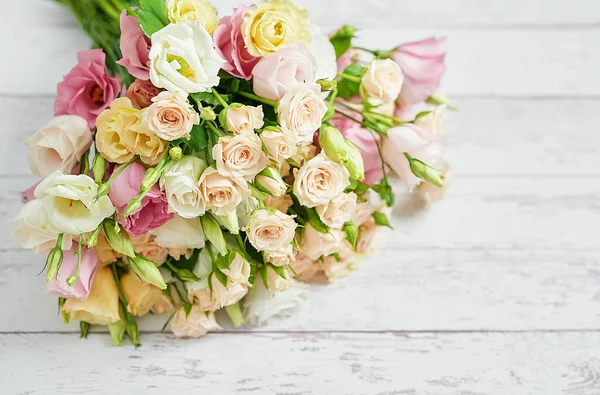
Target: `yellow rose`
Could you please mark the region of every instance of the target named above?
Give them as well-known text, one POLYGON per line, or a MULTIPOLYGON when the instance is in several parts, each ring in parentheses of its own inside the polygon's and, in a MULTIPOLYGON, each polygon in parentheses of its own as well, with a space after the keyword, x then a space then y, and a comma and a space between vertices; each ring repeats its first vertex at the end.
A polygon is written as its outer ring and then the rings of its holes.
POLYGON ((119 297, 118 290, 111 271, 110 267, 104 267, 98 269, 93 282, 91 291, 87 300, 67 299, 63 307, 63 310, 71 320, 79 320, 98 325, 108 325, 119 321, 119 297))
POLYGON ((111 162, 122 164, 127 162, 135 155, 130 146, 123 139, 123 131, 135 125, 139 125, 139 111, 133 107, 130 100, 126 98, 120 98, 113 101, 110 108, 103 111, 98 117, 96 123, 97 128, 96 139, 96 148, 102 155, 106 159, 111 162))
POLYGON ((299 42, 310 44, 311 38, 309 28, 310 25, 307 11, 298 7, 292 0, 263 0, 249 11, 244 17, 242 25, 242 34, 248 51, 252 56, 259 57, 275 53, 281 49, 289 46, 294 43, 299 42))
POLYGON ((218 22, 217 10, 212 4, 205 0, 167 0, 167 7, 168 17, 171 23, 175 23, 188 22, 198 20, 208 32, 208 33, 212 35, 217 26, 218 22))
POLYGON ((169 296, 164 293, 157 287, 143 281, 136 275, 130 272, 123 276, 120 281, 128 303, 128 311, 135 316, 145 316, 151 311, 156 314, 164 314, 173 311, 173 304, 169 296))

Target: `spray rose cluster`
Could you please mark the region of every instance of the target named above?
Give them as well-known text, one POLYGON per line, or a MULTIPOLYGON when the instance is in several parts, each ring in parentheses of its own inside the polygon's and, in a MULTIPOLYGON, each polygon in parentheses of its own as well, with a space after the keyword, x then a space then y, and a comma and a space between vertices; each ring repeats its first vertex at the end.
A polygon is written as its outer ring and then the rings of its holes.
POLYGON ((31 189, 28 200, 17 217, 12 239, 48 259, 45 268, 49 294, 57 296, 64 321, 79 321, 84 336, 91 325, 108 325, 115 344, 121 344, 126 334, 137 346, 139 339, 136 319, 150 313, 166 315, 173 334, 183 337, 197 337, 220 328, 214 314, 224 308, 234 325, 263 324, 273 318, 290 316, 306 299, 310 279, 320 276, 332 281, 353 271, 361 260, 372 251, 378 227, 391 225, 387 215, 395 197, 387 177, 389 169, 430 202, 442 196, 451 173, 442 158, 444 113, 451 103, 436 91, 444 71, 445 39, 432 39, 401 45, 391 51, 367 50, 353 47, 355 29, 347 25, 328 36, 310 22, 308 13, 291 0, 261 0, 255 6, 241 5, 222 18, 207 0, 148 0, 128 9, 117 0, 89 15, 101 14, 121 28, 120 40, 109 48, 80 52, 78 62, 58 86, 54 118, 27 141, 31 171, 43 180, 31 189), (440 105, 409 119, 402 118, 423 101, 440 105), (118 46, 121 57, 111 61, 118 46))

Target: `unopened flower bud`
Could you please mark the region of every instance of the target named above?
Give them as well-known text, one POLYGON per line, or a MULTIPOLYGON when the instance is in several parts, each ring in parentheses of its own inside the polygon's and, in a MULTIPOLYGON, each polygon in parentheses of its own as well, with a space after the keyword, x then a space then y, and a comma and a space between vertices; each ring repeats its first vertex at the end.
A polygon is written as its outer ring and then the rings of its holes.
POLYGON ((359 149, 351 142, 345 138, 338 129, 324 124, 319 131, 319 143, 322 148, 330 159, 344 166, 348 169, 351 178, 360 181, 364 181, 364 164, 362 156, 359 149))
POLYGON ((211 215, 207 213, 201 217, 201 221, 204 233, 206 237, 211 243, 219 252, 222 256, 227 254, 227 248, 223 233, 219 224, 217 220, 211 215))
POLYGON ((133 271, 143 280, 147 282, 156 286, 162 290, 166 289, 167 286, 157 266, 154 262, 138 254, 134 254, 136 255, 128 260, 130 264, 133 271))
POLYGON ((99 235, 102 229, 102 225, 99 225, 92 233, 87 236, 86 240, 86 244, 87 248, 93 248, 97 245, 98 241, 99 235))
POLYGON ((127 322, 123 317, 120 320, 112 324, 109 324, 108 327, 110 333, 113 341, 113 345, 118 346, 122 346, 123 342, 124 335, 126 330, 127 322))
POLYGON ((421 161, 412 157, 408 158, 411 170, 413 174, 421 179, 426 181, 438 187, 443 187, 444 182, 440 174, 440 172, 421 161))
POLYGON ((99 199, 101 197, 109 195, 110 185, 109 183, 104 183, 99 185, 98 190, 96 197, 96 199, 99 199))
POLYGON ((114 226, 110 221, 105 221, 103 224, 104 233, 111 247, 116 251, 126 256, 134 258, 135 254, 132 243, 129 236, 121 227, 117 222, 114 226))
POLYGON ((267 167, 256 176, 254 182, 255 186, 261 191, 266 193, 273 197, 279 197, 285 194, 287 190, 287 186, 281 176, 279 171, 272 167, 267 167))
POLYGON ((236 211, 232 211, 229 215, 219 216, 215 216, 220 225, 227 229, 231 233, 235 235, 239 234, 240 228, 239 223, 239 219, 236 211))
POLYGON ((347 240, 348 240, 353 247, 354 248, 356 248, 356 245, 358 237, 359 230, 355 223, 353 222, 346 222, 343 227, 343 230, 346 235, 347 240))
POLYGON ((216 120, 217 116, 212 107, 202 107, 199 112, 200 112, 200 118, 204 120, 211 121, 216 120))
POLYGON ((132 342, 135 346, 139 346, 140 344, 139 337, 139 333, 137 323, 132 317, 126 324, 126 331, 132 342))
POLYGON ((176 161, 180 160, 183 156, 183 150, 178 146, 174 146, 176 147, 172 147, 169 151, 169 155, 172 161, 176 161))
POLYGON ((142 204, 143 196, 142 197, 138 197, 131 200, 130 201, 124 213, 124 216, 127 217, 136 212, 141 208, 142 204))
POLYGON ((61 234, 57 242, 57 246, 51 251, 48 257, 46 262, 47 270, 46 281, 50 283, 57 274, 62 264, 63 259, 62 242, 63 235, 61 234))
POLYGON ((320 86, 322 92, 330 91, 336 88, 337 86, 337 81, 335 80, 320 79, 316 81, 320 86))
POLYGON ((95 182, 99 184, 103 181, 104 176, 106 172, 106 160, 98 153, 97 153, 93 160, 92 169, 94 177, 95 182))

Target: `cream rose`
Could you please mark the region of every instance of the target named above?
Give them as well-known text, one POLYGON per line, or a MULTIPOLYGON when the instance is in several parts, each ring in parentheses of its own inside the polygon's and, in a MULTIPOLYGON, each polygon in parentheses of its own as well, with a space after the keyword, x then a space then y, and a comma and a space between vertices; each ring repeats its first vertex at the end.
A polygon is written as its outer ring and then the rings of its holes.
POLYGON ((188 101, 183 99, 178 95, 164 91, 152 99, 153 104, 143 111, 142 122, 145 129, 155 134, 160 138, 164 140, 171 141, 181 138, 190 138, 190 133, 194 125, 200 124, 200 117, 196 111, 192 108, 188 101))
POLYGON ((92 284, 92 288, 87 300, 67 299, 63 306, 63 310, 71 320, 75 320, 84 321, 94 325, 107 325, 115 323, 120 320, 119 309, 119 293, 111 269, 107 267, 98 268, 92 284))
POLYGON ((301 281, 309 281, 319 273, 322 271, 322 265, 320 260, 314 260, 310 258, 300 249, 298 249, 295 256, 293 261, 290 266, 297 279, 301 281))
POLYGON ((278 125, 277 130, 267 129, 260 134, 260 138, 267 149, 270 158, 276 162, 281 163, 295 155, 297 152, 297 139, 296 134, 292 131, 287 129, 283 129, 278 125))
POLYGON ((83 155, 90 147, 93 139, 92 134, 88 127, 87 121, 83 117, 68 115, 58 116, 32 136, 25 144, 29 150, 28 158, 31 171, 35 175, 41 177, 45 177, 58 170, 60 171, 69 172, 73 169, 83 155))
POLYGON ((349 180, 349 172, 345 167, 331 160, 322 153, 308 161, 297 171, 293 188, 293 193, 298 199, 301 205, 311 208, 321 205, 325 205, 342 194, 345 189, 350 185, 349 180))
POLYGON ((372 216, 374 209, 368 201, 363 202, 358 202, 356 206, 354 217, 353 216, 353 221, 356 226, 360 226, 369 220, 372 216))
MULTIPOLYGON (((30 201, 24 206, 17 217, 13 219, 17 224, 10 236, 11 241, 19 242, 24 248, 33 250, 35 254, 40 255, 48 254, 56 245, 59 234, 62 232, 52 224, 51 219, 50 206, 43 201, 35 199, 30 201)), ((63 239, 62 250, 70 250, 72 246, 72 237, 65 236, 63 239)))
POLYGON ((171 321, 171 330, 175 336, 182 338, 197 338, 203 336, 209 332, 221 329, 217 322, 213 313, 207 313, 197 306, 193 306, 188 316, 183 308, 179 309, 171 321))
POLYGON ((126 298, 128 303, 127 308, 129 312, 135 316, 141 317, 146 315, 151 312, 155 314, 165 314, 171 312, 174 307, 171 298, 157 287, 143 281, 135 274, 130 272, 122 276, 120 280, 126 298))
POLYGON ((244 178, 245 180, 250 181, 268 165, 268 159, 262 149, 262 143, 260 138, 255 133, 248 133, 231 137, 231 136, 220 137, 217 144, 215 144, 212 151, 212 155, 215 161, 218 172, 223 176, 244 178))
POLYGON ((273 208, 285 214, 293 204, 293 201, 290 195, 282 195, 282 196, 275 198, 267 196, 265 200, 265 206, 273 208))
POLYGON ((360 89, 362 96, 374 105, 380 105, 395 101, 399 95, 403 84, 404 78, 402 71, 396 62, 390 59, 375 59, 370 63, 362 77, 360 89))
POLYGON ((302 235, 302 241, 301 245, 303 253, 310 259, 316 260, 322 257, 331 255, 339 251, 345 238, 344 233, 340 230, 331 228, 330 233, 324 233, 317 231, 309 222, 306 226, 302 235))
POLYGON ((287 289, 283 291, 269 292, 265 287, 262 281, 257 281, 252 290, 244 301, 243 311, 246 321, 251 325, 259 326, 264 325, 274 320, 292 317, 293 315, 305 305, 308 298, 309 286, 295 281, 290 282, 287 289))
POLYGON ((291 244, 286 247, 280 250, 274 251, 264 251, 264 257, 265 261, 274 265, 274 266, 281 267, 287 266, 293 264, 294 260, 294 254, 293 247, 291 244))
POLYGON ((149 259, 158 265, 162 265, 166 260, 168 256, 168 250, 165 248, 160 246, 156 240, 156 236, 148 232, 147 234, 139 236, 135 236, 131 235, 131 240, 135 252, 149 259))
POLYGON ((236 135, 251 133, 253 134, 255 129, 261 129, 264 125, 264 115, 262 106, 248 106, 238 105, 240 106, 231 105, 226 112, 225 122, 227 131, 228 131, 236 135))
POLYGON ((225 62, 214 49, 211 36, 198 20, 193 22, 170 24, 152 35, 151 40, 152 44, 149 56, 150 60, 150 79, 155 86, 166 89, 174 93, 181 92, 186 94, 209 91, 213 87, 218 85, 220 80, 218 73, 225 62))
POLYGON ((103 196, 96 200, 98 186, 93 179, 86 175, 66 175, 58 171, 53 173, 41 182, 36 188, 34 194, 46 208, 49 218, 49 223, 61 233, 76 235, 94 231, 104 219, 114 214, 115 209, 108 196, 103 196))
POLYGON ((380 227, 376 225, 375 221, 372 217, 359 227, 359 230, 356 249, 357 253, 368 254, 374 252, 374 244, 380 227))
POLYGON ((204 214, 206 210, 206 203, 202 198, 198 184, 201 176, 206 167, 204 161, 194 156, 185 156, 179 160, 170 163, 160 181, 160 186, 165 192, 169 206, 169 210, 176 213, 185 218, 195 218, 204 214))
POLYGON ((323 271, 330 282, 332 282, 338 278, 346 276, 350 274, 354 269, 361 256, 354 252, 350 243, 346 239, 340 243, 336 252, 339 256, 329 256, 323 257, 322 261, 323 271))
POLYGON ((254 181, 254 185, 263 192, 264 192, 274 197, 279 197, 285 194, 288 188, 287 184, 283 180, 278 170, 272 167, 267 167, 261 172, 257 175, 254 181))
MULTIPOLYGON (((283 277, 276 272, 271 266, 266 266, 266 278, 269 292, 274 293, 278 291, 282 291, 286 289, 290 286, 293 281, 292 277, 292 273, 288 270, 284 269, 284 273, 285 277, 283 277)), ((264 280, 260 279, 259 282, 264 280)))
POLYGON ((240 178, 222 176, 216 169, 209 167, 203 173, 199 181, 199 188, 201 193, 201 197, 204 201, 207 208, 217 215, 227 215, 236 210, 236 207, 245 199, 249 197, 251 193, 246 182, 240 178))
POLYGON ((293 217, 276 210, 260 209, 254 213, 246 230, 248 239, 253 246, 259 251, 276 251, 284 249, 292 242, 297 225, 293 217))
POLYGON ((332 228, 341 229, 347 221, 351 221, 355 213, 357 201, 357 197, 355 193, 351 192, 346 194, 342 194, 325 205, 317 206, 316 210, 323 222, 328 226, 332 228))
POLYGON ((179 249, 183 250, 204 248, 205 244, 205 236, 199 218, 186 219, 176 216, 174 218, 162 226, 150 232, 156 236, 156 243, 163 248, 172 249, 179 249))
POLYGON ((310 43, 310 28, 308 14, 306 10, 299 8, 292 0, 263 0, 251 9, 245 16, 242 23, 242 35, 249 54, 255 57, 260 57, 274 53, 296 42, 310 43))
POLYGON ((229 265, 229 267, 221 270, 221 272, 227 276, 231 282, 235 284, 239 284, 247 286, 251 286, 249 280, 251 273, 251 267, 248 261, 247 261, 238 253, 234 253, 234 257, 229 265))
POLYGON ((308 144, 312 142, 314 134, 322 124, 322 120, 327 111, 327 107, 320 94, 321 93, 320 86, 315 83, 301 83, 288 91, 279 102, 277 111, 279 123, 283 129, 289 130, 295 133, 299 144, 308 144))
POLYGON ((217 26, 218 22, 217 10, 211 3, 205 0, 166 0, 167 15, 170 23, 179 23, 195 21, 199 21, 206 30, 212 35, 217 26))

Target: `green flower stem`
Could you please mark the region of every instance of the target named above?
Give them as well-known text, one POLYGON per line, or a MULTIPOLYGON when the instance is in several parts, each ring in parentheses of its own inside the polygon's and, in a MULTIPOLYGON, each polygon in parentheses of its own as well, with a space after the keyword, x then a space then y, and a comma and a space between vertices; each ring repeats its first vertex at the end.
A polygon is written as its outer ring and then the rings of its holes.
POLYGON ((218 137, 224 136, 223 135, 223 133, 219 130, 214 121, 207 121, 206 124, 211 131, 218 137))
POLYGON ((140 156, 136 155, 126 163, 120 167, 117 171, 113 173, 107 182, 100 185, 98 191, 98 193, 96 199, 99 199, 99 197, 107 195, 109 191, 109 188, 112 182, 128 167, 136 161, 139 157, 140 156))
POLYGON ((342 72, 338 72, 337 75, 338 76, 344 79, 357 83, 361 83, 361 78, 357 76, 350 75, 342 72))
POLYGON ((228 108, 229 106, 225 100, 223 98, 216 90, 215 88, 212 88, 212 93, 220 104, 225 108, 228 108))
POLYGON ((116 5, 110 0, 97 0, 98 5, 111 17, 117 20, 121 19, 120 18, 120 14, 121 10, 117 9, 116 5))
POLYGON ((77 268, 76 273, 67 279, 67 285, 71 286, 75 285, 76 282, 79 276, 81 268, 82 254, 83 234, 79 234, 79 240, 77 254, 78 259, 77 264, 77 268))
POLYGON ((243 316, 241 308, 239 303, 235 303, 235 304, 228 306, 225 307, 225 309, 234 326, 234 327, 238 328, 239 327, 245 323, 245 320, 243 316))
POLYGON ((237 92, 238 95, 251 99, 255 100, 264 104, 277 108, 278 104, 278 102, 259 97, 259 96, 253 94, 248 92, 237 92))
POLYGON ((365 128, 369 130, 373 130, 379 134, 385 136, 387 132, 385 132, 380 129, 367 124, 346 113, 339 110, 336 110, 336 112, 344 117, 353 121, 359 124, 365 128))
POLYGON ((127 324, 128 328, 132 328, 135 333, 132 334, 128 329, 128 333, 135 347, 140 345, 139 339, 137 337, 137 324, 133 316, 128 310, 127 305, 128 305, 126 297, 121 284, 120 279, 118 275, 116 263, 112 263, 111 267, 113 275, 118 291, 121 302, 125 312, 127 324))

